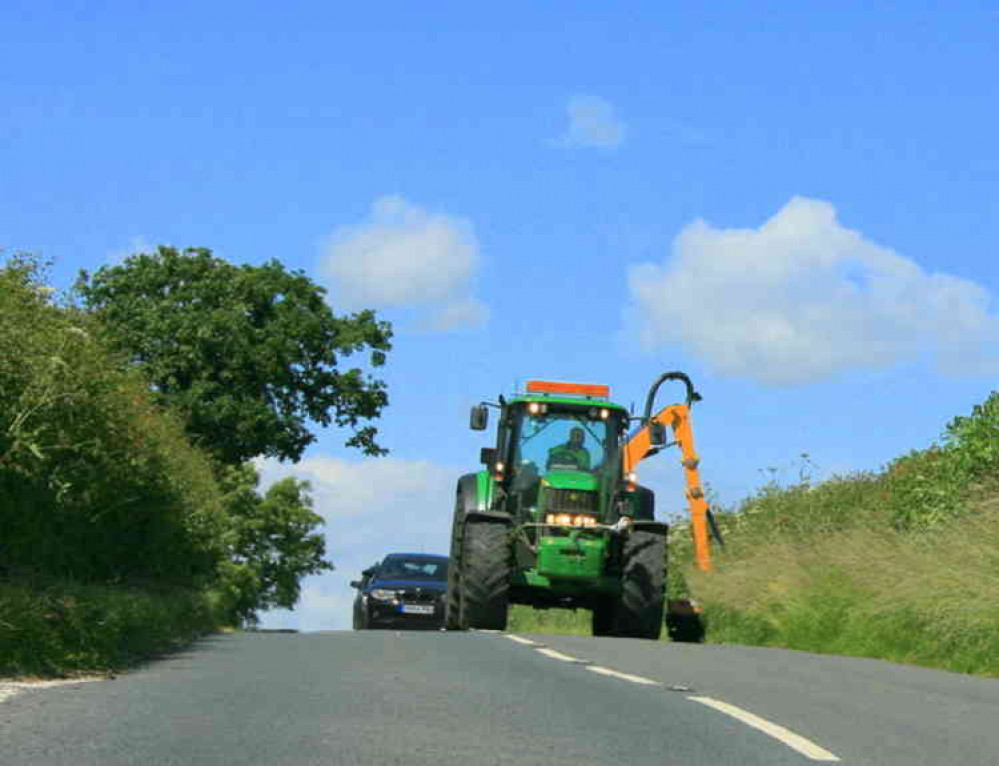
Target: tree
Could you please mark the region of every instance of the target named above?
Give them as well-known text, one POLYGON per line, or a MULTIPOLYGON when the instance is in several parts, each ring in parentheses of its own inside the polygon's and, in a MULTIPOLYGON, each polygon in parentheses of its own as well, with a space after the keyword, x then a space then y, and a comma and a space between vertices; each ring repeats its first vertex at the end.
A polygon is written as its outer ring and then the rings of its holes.
POLYGON ((297 460, 315 437, 306 426, 308 422, 352 428, 352 435, 345 443, 373 456, 387 453, 376 443, 377 429, 359 422, 377 418, 388 401, 385 384, 357 368, 337 369, 342 357, 370 349, 370 366, 381 366, 390 347, 391 327, 368 310, 337 317, 325 301, 325 291, 300 271, 289 272, 275 259, 261 266, 232 265, 202 248, 178 249, 160 246, 156 253, 131 255, 122 265, 102 267, 92 276, 82 271, 76 286, 86 308, 96 313, 110 331, 112 342, 146 373, 158 398, 182 413, 189 435, 224 464, 234 466, 258 455, 297 460))
POLYGON ((232 527, 230 565, 222 570, 224 585, 228 588, 232 611, 235 617, 249 624, 256 623, 256 611, 277 608, 293 609, 299 598, 301 577, 335 569, 332 564, 324 560, 325 544, 323 535, 315 530, 324 522, 313 510, 308 483, 289 477, 272 484, 262 497, 257 491, 258 473, 250 463, 224 470, 221 482, 225 490, 225 503, 232 527))

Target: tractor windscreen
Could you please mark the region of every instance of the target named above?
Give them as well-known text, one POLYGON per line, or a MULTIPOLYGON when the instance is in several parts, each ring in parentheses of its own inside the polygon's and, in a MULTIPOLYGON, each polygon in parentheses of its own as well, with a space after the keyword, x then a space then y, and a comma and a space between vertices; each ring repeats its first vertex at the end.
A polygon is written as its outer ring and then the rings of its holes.
POLYGON ((595 418, 588 410, 552 410, 542 413, 532 413, 526 408, 515 435, 513 464, 518 472, 526 471, 542 475, 558 471, 599 473, 605 467, 608 457, 613 457, 617 442, 617 417, 608 414, 601 418, 601 411, 597 410, 595 418))

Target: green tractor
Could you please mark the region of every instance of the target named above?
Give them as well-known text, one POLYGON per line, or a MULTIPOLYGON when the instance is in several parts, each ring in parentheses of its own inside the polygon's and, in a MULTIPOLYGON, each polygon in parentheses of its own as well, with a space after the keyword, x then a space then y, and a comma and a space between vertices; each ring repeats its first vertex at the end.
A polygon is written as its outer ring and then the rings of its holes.
POLYGON ((702 522, 706 506, 699 488, 688 407, 699 398, 686 375, 674 372, 663 374, 650 391, 644 415, 633 419, 626 408, 610 401, 608 386, 541 381, 528 382, 526 393, 472 407, 470 427, 482 431, 488 424, 488 406, 500 410, 496 445, 480 451, 484 470, 463 476, 458 483, 452 529, 445 624, 448 630, 505 630, 509 604, 592 610, 592 635, 659 639, 664 622, 668 526, 654 518, 654 493, 636 483, 634 466, 666 445, 666 426, 671 426, 685 457, 695 543, 707 544, 702 522), (679 379, 687 385, 687 405, 672 405, 653 416, 651 407, 660 383, 679 379), (641 421, 639 429, 629 433, 633 420, 641 421))

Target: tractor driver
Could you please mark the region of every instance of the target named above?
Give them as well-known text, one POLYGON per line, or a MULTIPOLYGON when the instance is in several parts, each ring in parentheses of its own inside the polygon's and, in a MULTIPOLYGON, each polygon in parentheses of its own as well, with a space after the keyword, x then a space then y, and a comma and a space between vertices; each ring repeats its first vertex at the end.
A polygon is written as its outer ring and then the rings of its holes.
POLYGON ((590 469, 590 454, 584 446, 584 429, 580 427, 573 427, 570 432, 570 437, 567 443, 555 446, 548 451, 547 468, 551 469, 552 465, 574 465, 577 470, 586 471, 590 469))

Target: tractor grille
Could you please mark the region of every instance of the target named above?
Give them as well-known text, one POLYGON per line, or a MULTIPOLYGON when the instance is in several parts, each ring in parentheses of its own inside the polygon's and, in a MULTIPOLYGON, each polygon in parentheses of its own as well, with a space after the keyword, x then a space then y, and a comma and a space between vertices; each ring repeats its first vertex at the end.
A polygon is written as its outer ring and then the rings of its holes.
POLYGON ((596 514, 599 509, 599 498, 597 492, 565 489, 549 488, 545 489, 547 512, 591 513, 596 514))

